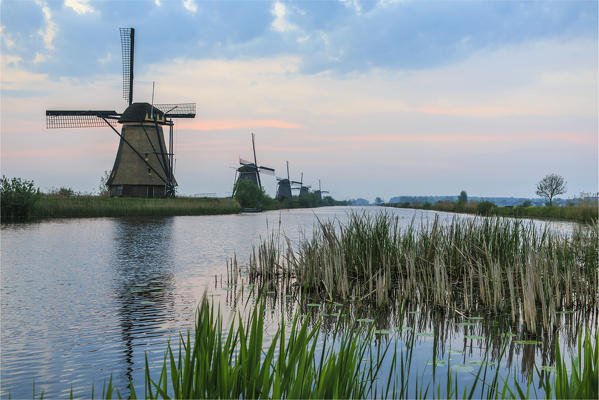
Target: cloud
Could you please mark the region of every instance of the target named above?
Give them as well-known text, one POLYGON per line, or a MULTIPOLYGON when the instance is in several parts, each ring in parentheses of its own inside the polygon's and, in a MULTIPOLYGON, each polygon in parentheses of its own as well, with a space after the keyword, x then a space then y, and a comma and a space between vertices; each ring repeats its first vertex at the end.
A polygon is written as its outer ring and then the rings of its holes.
POLYGON ((298 30, 298 26, 288 21, 287 17, 288 15, 288 10, 285 4, 281 2, 275 1, 271 10, 271 14, 275 17, 271 25, 274 30, 283 33, 298 30))
POLYGON ((178 124, 180 128, 201 131, 214 131, 223 130, 244 129, 267 128, 294 129, 298 129, 302 127, 299 124, 280 120, 237 120, 233 119, 225 120, 206 120, 202 119, 200 120, 182 121, 178 124))
POLYGON ((5 27, 4 26, 0 26, 0 35, 2 38, 4 45, 9 49, 13 47, 15 43, 13 38, 11 34, 5 31, 5 27))
POLYGON ((161 1, 159 0, 154 0, 155 5, 159 7, 162 5, 161 1))
POLYGON ((48 57, 47 55, 44 55, 38 52, 37 52, 33 61, 34 65, 35 64, 41 63, 46 61, 48 57))
POLYGON ((56 35, 57 29, 56 23, 52 20, 52 13, 48 5, 45 1, 36 0, 36 4, 41 7, 44 18, 46 24, 45 29, 39 29, 38 33, 43 39, 46 49, 50 51, 54 49, 53 41, 56 35))
POLYGON ((193 13, 197 12, 197 5, 195 1, 196 0, 183 0, 183 4, 184 8, 193 13))
POLYGON ((70 8, 74 10, 77 14, 82 15, 95 12, 95 9, 89 4, 89 0, 65 0, 64 3, 65 6, 70 8))

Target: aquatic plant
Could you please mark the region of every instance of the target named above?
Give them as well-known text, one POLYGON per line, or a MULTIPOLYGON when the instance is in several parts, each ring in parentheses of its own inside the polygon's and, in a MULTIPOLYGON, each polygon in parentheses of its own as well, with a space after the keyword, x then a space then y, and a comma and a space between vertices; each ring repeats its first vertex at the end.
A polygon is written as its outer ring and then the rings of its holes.
POLYGON ((250 259, 250 276, 272 279, 293 279, 305 293, 331 301, 349 301, 352 297, 382 305, 393 303, 395 298, 404 298, 416 303, 469 313, 473 311, 497 314, 508 312, 513 323, 521 319, 529 331, 533 332, 540 328, 546 329, 557 324, 556 311, 597 308, 599 294, 598 254, 599 246, 599 225, 581 226, 569 237, 552 233, 546 228, 540 231, 530 222, 497 218, 483 218, 468 220, 456 218, 448 225, 441 225, 436 217, 433 223, 416 229, 414 222, 406 229, 401 230, 398 218, 383 212, 373 215, 352 213, 345 224, 329 221, 319 222, 311 238, 302 240, 296 245, 283 238, 271 236, 261 243, 250 259))

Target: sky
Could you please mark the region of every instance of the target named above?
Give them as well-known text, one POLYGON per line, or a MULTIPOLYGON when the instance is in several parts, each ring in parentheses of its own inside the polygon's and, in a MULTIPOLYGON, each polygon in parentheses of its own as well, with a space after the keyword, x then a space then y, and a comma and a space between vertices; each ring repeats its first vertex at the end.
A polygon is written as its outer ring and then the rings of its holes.
MULTIPOLYGON (((175 121, 176 178, 180 195, 230 194, 239 157, 251 160, 251 132, 255 133, 258 163, 276 169, 276 176, 285 177, 285 161, 289 161, 291 177, 317 188, 319 179, 335 199, 389 197, 401 195, 458 195, 463 189, 471 196, 535 197, 536 184, 545 174, 558 173, 567 180, 566 198, 598 190, 598 10, 597 1, 420 1, 400 0, 282 1, 117 0, 0 0, 1 93, 0 97, 1 174, 32 180, 44 191, 66 186, 81 192, 97 191, 103 173, 112 168, 120 138, 108 128, 45 129, 45 109, 105 109, 123 112, 120 27, 136 28, 134 102, 150 102, 155 82, 155 103, 197 103, 196 119, 175 121)), ((277 188, 275 177, 263 176, 264 189, 273 197, 277 188)))

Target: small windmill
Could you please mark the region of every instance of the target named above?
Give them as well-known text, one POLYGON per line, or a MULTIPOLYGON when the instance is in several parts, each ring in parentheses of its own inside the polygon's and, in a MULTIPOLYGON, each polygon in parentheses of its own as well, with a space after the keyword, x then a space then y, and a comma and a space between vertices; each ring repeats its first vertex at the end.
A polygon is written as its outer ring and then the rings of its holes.
POLYGON ((174 175, 173 131, 175 118, 195 118, 196 105, 192 103, 172 104, 154 104, 144 103, 133 103, 134 51, 135 28, 120 28, 121 43, 123 60, 123 97, 129 104, 123 113, 107 110, 46 110, 47 128, 72 128, 109 127, 121 138, 113 167, 107 183, 111 196, 140 197, 174 197, 177 184, 174 175), (162 127, 169 127, 169 146, 167 150, 162 127), (121 133, 114 127, 118 123, 122 125, 121 133))
POLYGON ((235 184, 233 190, 233 194, 234 196, 237 183, 241 180, 249 180, 257 185, 262 188, 260 173, 262 173, 270 175, 274 175, 275 170, 273 168, 262 166, 258 166, 256 155, 255 142, 255 136, 252 132, 252 146, 254 159, 253 163, 247 160, 239 159, 240 167, 236 171, 235 184))
POLYGON ((287 198, 292 198, 292 184, 301 184, 301 182, 295 181, 290 181, 289 164, 286 160, 287 178, 277 178, 278 184, 277 190, 276 199, 281 200, 281 201, 287 198))
POLYGON ((309 189, 312 187, 308 185, 308 186, 303 185, 303 173, 302 171, 299 185, 299 186, 295 188, 293 188, 291 189, 299 190, 299 196, 306 195, 309 193, 309 189))
POLYGON ((328 194, 329 192, 330 191, 322 190, 321 185, 321 181, 319 178, 319 189, 315 191, 314 192, 321 201, 322 199, 322 194, 328 194))

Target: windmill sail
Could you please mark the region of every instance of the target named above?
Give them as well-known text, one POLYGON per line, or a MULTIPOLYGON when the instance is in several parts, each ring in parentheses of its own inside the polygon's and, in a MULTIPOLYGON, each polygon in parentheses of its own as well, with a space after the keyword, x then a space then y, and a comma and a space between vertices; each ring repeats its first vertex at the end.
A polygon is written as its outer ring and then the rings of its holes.
POLYGON ((135 32, 134 28, 120 28, 121 43, 122 51, 123 83, 123 97, 131 106, 133 98, 133 84, 134 72, 133 68, 134 64, 134 40, 135 32))
POLYGON ((181 103, 179 104, 154 104, 154 107, 163 112, 166 118, 195 118, 196 114, 196 103, 181 103))
POLYGON ((116 120, 121 116, 116 111, 102 110, 46 110, 46 126, 48 129, 63 128, 78 128, 101 127, 108 127, 107 119, 116 120))

